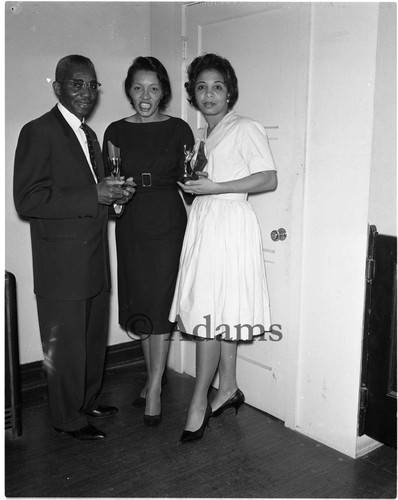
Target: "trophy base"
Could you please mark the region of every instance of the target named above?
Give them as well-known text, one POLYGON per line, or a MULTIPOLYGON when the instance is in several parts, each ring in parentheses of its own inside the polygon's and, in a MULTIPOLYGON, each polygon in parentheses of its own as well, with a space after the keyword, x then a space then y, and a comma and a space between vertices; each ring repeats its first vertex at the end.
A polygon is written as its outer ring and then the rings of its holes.
POLYGON ((188 181, 194 180, 198 180, 200 178, 195 174, 193 175, 180 177, 179 182, 183 183, 184 184, 188 181))

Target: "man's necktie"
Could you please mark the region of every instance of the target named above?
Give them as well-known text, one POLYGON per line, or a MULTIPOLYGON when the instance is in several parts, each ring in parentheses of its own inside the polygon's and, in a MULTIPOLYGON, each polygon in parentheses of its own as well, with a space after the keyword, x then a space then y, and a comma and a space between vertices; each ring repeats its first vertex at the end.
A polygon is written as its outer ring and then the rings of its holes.
POLYGON ((91 163, 94 173, 97 179, 98 181, 99 179, 98 171, 95 157, 92 140, 89 133, 88 126, 84 123, 82 122, 80 126, 80 127, 84 132, 86 136, 88 149, 91 163))

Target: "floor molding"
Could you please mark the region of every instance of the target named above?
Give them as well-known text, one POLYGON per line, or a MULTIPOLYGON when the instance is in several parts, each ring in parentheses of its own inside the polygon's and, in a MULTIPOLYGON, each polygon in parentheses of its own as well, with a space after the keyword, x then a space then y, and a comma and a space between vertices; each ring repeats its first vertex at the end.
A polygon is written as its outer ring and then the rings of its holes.
MULTIPOLYGON (((144 360, 143 354, 140 342, 136 341, 132 341, 110 346, 107 347, 105 365, 105 370, 112 369, 130 364, 140 362, 144 360)), ((43 366, 42 360, 20 365, 20 371, 21 389, 26 390, 40 386, 47 385, 47 383, 43 366)))

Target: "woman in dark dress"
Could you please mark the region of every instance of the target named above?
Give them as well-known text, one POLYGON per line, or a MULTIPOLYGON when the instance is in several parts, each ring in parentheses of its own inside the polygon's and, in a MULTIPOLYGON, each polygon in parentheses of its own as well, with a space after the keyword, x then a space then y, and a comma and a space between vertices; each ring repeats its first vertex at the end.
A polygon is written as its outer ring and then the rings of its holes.
POLYGON ((116 222, 116 235, 118 270, 119 323, 123 327, 133 332, 142 334, 141 341, 147 368, 147 380, 139 396, 133 401, 134 406, 145 406, 144 422, 151 427, 161 422, 161 396, 162 382, 173 324, 168 319, 175 286, 180 254, 186 223, 186 210, 179 192, 177 182, 182 173, 184 157, 184 145, 190 149, 194 143, 193 135, 187 123, 180 119, 169 116, 163 112, 171 97, 170 83, 166 70, 158 60, 152 57, 137 57, 129 69, 125 83, 125 92, 136 113, 131 116, 114 122, 107 128, 104 138, 104 158, 108 159, 108 140, 121 151, 121 174, 126 178, 132 176, 136 185, 135 195, 116 222))

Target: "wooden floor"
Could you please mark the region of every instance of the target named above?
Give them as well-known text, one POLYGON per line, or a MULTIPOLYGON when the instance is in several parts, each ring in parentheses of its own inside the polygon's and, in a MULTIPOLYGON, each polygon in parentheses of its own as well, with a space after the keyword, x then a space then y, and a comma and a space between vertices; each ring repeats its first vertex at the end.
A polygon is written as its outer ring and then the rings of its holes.
POLYGON ((211 419, 209 428, 200 442, 185 445, 177 444, 183 428, 194 381, 191 377, 169 372, 163 399, 163 421, 158 428, 147 428, 142 421, 143 410, 132 408, 131 402, 144 380, 144 366, 140 363, 111 370, 106 373, 102 402, 119 406, 118 416, 94 424, 109 434, 107 439, 99 442, 83 443, 55 433, 51 428, 45 387, 23 392, 23 436, 13 440, 6 430, 5 455, 5 495, 9 497, 112 497, 283 498, 396 498, 396 452, 393 448, 382 447, 365 457, 355 460, 284 427, 281 422, 247 405, 243 405, 236 418, 233 410, 229 410, 217 419, 211 419))

